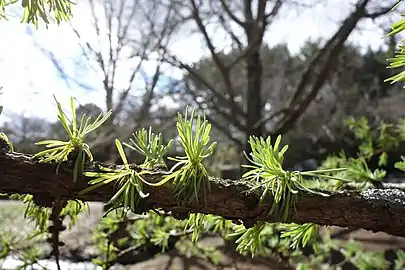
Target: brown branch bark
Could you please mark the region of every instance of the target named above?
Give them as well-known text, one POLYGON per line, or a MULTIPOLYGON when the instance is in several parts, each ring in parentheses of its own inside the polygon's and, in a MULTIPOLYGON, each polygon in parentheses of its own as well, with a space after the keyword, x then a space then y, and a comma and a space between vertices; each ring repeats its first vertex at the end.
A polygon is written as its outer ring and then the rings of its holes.
MULTIPOLYGON (((328 192, 329 196, 325 197, 304 192, 299 193, 295 209, 291 209, 287 222, 303 223, 310 222, 322 225, 333 225, 354 228, 362 228, 376 232, 380 231, 399 236, 405 236, 405 192, 397 189, 369 189, 365 191, 347 190, 328 192)), ((0 193, 20 193, 33 194, 37 202, 45 203, 57 199, 79 199, 87 201, 106 201, 111 197, 114 191, 114 185, 105 186, 83 195, 77 195, 79 191, 86 187, 88 179, 83 179, 74 184, 72 180, 72 162, 66 162, 59 167, 58 174, 54 173, 58 165, 41 163, 27 155, 16 153, 0 153, 0 193)), ((145 191, 150 193, 149 197, 142 201, 139 207, 139 212, 149 209, 161 209, 178 218, 185 218, 189 213, 194 212, 218 215, 230 220, 261 221, 276 222, 275 216, 268 215, 272 201, 271 197, 262 204, 258 204, 261 190, 251 191, 251 184, 242 180, 232 180, 211 178, 211 190, 206 205, 202 202, 184 202, 180 204, 173 198, 170 183, 157 187, 145 186, 145 191)), ((149 182, 158 182, 167 172, 156 170, 144 176, 149 182)), ((94 171, 97 166, 91 164, 85 169, 94 171)), ((113 168, 119 165, 105 165, 113 168)), ((140 170, 134 164, 133 169, 140 170)))

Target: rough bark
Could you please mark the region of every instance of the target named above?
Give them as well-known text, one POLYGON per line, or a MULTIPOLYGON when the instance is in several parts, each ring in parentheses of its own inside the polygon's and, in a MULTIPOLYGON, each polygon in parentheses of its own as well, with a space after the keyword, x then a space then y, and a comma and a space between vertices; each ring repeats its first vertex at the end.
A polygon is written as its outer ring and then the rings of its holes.
MULTIPOLYGON (((330 195, 326 197, 303 192, 298 194, 298 199, 295 209, 291 209, 287 222, 303 223, 310 222, 325 225, 334 225, 344 227, 369 229, 375 232, 380 231, 399 236, 405 236, 405 192, 398 189, 369 189, 365 191, 346 190, 325 192, 330 195)), ((111 197, 114 191, 114 185, 106 186, 80 196, 76 194, 87 186, 88 179, 82 179, 75 184, 72 181, 72 166, 70 161, 59 166, 58 174, 55 173, 57 165, 40 163, 31 156, 17 153, 0 153, 0 193, 21 193, 34 195, 38 203, 46 205, 54 199, 79 199, 87 201, 106 201, 111 197)), ((260 191, 251 191, 251 184, 241 180, 232 180, 211 178, 211 191, 206 205, 202 202, 186 202, 178 204, 171 194, 171 183, 158 187, 145 186, 145 191, 151 195, 139 205, 139 211, 158 208, 171 213, 178 218, 185 218, 190 212, 196 212, 219 215, 225 218, 233 220, 243 220, 250 224, 254 221, 262 220, 272 222, 277 221, 274 216, 269 216, 268 214, 272 201, 272 197, 262 204, 258 204, 260 191)), ((158 182, 167 172, 156 169, 144 178, 151 182, 158 182)), ((87 166, 86 170, 93 171, 97 169, 96 162, 87 166)), ((137 166, 133 165, 134 169, 139 170, 137 166)), ((113 167, 119 165, 103 165, 113 167)))

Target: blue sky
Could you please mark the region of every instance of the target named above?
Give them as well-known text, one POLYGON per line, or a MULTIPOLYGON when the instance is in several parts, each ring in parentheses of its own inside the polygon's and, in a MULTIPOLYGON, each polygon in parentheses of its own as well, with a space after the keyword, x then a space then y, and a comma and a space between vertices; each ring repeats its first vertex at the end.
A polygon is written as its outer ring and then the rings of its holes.
MULTIPOLYGON (((3 87, 4 94, 0 97, 0 102, 5 105, 3 118, 13 113, 42 117, 51 120, 55 120, 55 110, 53 94, 64 104, 68 102, 69 96, 73 95, 83 104, 91 101, 104 108, 104 94, 100 75, 84 64, 78 41, 69 24, 65 24, 58 26, 43 27, 39 29, 19 23, 20 18, 16 16, 10 16, 8 21, 0 21, 0 35, 2 39, 0 43, 0 83, 3 87), (55 63, 66 72, 62 75, 55 67, 55 63), (53 60, 49 58, 49 53, 53 56, 53 60)), ((329 37, 337 27, 338 23, 350 10, 352 0, 331 0, 322 2, 310 10, 303 12, 292 12, 284 13, 281 19, 276 22, 265 35, 265 40, 271 45, 286 41, 291 51, 295 53, 307 38, 329 37)), ((200 38, 193 35, 181 36, 171 46, 171 50, 181 59, 191 63, 208 54, 201 44, 200 38)), ((350 40, 365 47, 369 45, 375 48, 382 44, 381 37, 383 33, 370 20, 360 23, 361 30, 351 35, 350 40)), ((78 5, 74 10, 74 17, 71 23, 77 27, 89 42, 95 41, 95 34, 89 22, 89 9, 84 5, 78 5)), ((220 33, 215 35, 215 44, 224 47, 227 43, 220 33)), ((118 80, 125 84, 128 71, 124 66, 120 71, 118 80)), ((146 74, 152 74, 155 64, 152 60, 143 67, 146 74)), ((180 78, 182 74, 177 71, 167 68, 168 77, 180 78)), ((141 80, 137 83, 142 84, 141 80)))

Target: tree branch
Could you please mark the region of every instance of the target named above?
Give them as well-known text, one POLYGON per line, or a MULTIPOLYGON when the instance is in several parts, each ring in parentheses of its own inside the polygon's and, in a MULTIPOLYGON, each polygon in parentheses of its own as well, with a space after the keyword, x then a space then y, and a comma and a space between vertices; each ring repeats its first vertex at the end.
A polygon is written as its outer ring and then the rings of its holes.
POLYGON ((220 0, 221 4, 222 7, 231 20, 238 24, 239 26, 243 28, 246 27, 246 23, 240 19, 233 13, 228 5, 225 0, 220 0))
POLYGON ((199 30, 203 36, 210 53, 215 64, 222 77, 225 87, 227 94, 229 94, 229 98, 231 105, 232 114, 234 115, 243 110, 239 109, 236 109, 237 105, 234 100, 235 100, 235 91, 230 75, 230 70, 220 58, 218 54, 216 53, 216 49, 214 45, 212 40, 209 35, 202 19, 200 15, 200 11, 195 1, 196 0, 190 0, 192 8, 192 16, 197 25, 199 30))
MULTIPOLYGON (((241 40, 234 31, 231 26, 231 22, 226 19, 222 10, 216 11, 215 12, 215 7, 211 7, 211 8, 216 16, 218 16, 218 19, 225 32, 229 35, 231 39, 236 45, 240 52, 241 50, 241 53, 244 49, 243 48, 244 46, 241 40)), ((228 69, 232 69, 232 65, 228 65, 228 69)), ((225 0, 220 0, 223 1, 225 0)))
MULTIPOLYGON (((362 228, 376 232, 380 231, 399 236, 405 236, 405 192, 397 189, 369 189, 365 191, 344 190, 340 191, 325 191, 329 196, 325 197, 304 192, 299 192, 296 207, 291 209, 287 222, 303 223, 310 222, 322 225, 331 225, 355 228, 362 228)), ((183 202, 179 204, 172 195, 171 184, 167 183, 159 187, 144 186, 144 190, 151 194, 138 205, 139 212, 158 208, 170 213, 177 218, 186 218, 189 213, 195 212, 218 215, 231 220, 263 221, 278 222, 274 216, 268 215, 272 201, 272 196, 259 206, 258 202, 261 194, 260 190, 251 191, 252 185, 244 180, 231 180, 215 178, 210 178, 211 184, 211 190, 206 205, 202 202, 183 202)), ((81 196, 77 195, 79 191, 86 187, 89 179, 79 179, 75 185, 72 181, 72 162, 66 162, 59 166, 58 174, 55 173, 58 164, 40 163, 28 155, 17 153, 0 153, 0 192, 33 194, 37 202, 47 201, 57 199, 80 199, 86 201, 106 201, 113 195, 114 184, 102 187, 81 196)), ((168 172, 155 170, 143 176, 149 182, 158 182, 168 172)), ((86 166, 86 171, 97 171, 97 163, 86 166)), ((119 168, 119 165, 103 165, 112 168, 119 168)), ((132 165, 132 169, 139 170, 136 165, 132 165)))
POLYGON ((373 20, 392 11, 392 8, 398 3, 395 3, 387 7, 383 7, 379 10, 371 13, 367 12, 365 13, 364 17, 373 19, 373 20))
MULTIPOLYGON (((189 73, 188 75, 192 77, 196 81, 201 84, 208 89, 212 96, 216 98, 225 105, 232 109, 232 111, 237 113, 233 115, 229 113, 223 116, 230 121, 234 122, 237 121, 235 117, 241 116, 242 120, 245 116, 245 114, 243 111, 240 106, 239 106, 232 100, 226 97, 222 94, 203 76, 192 67, 189 65, 180 61, 173 55, 165 59, 168 63, 181 69, 183 69, 189 73)), ((245 129, 241 124, 240 127, 241 131, 244 131, 245 129)), ((167 52, 165 48, 161 48, 166 52, 167 52)))
POLYGON ((358 3, 357 7, 347 18, 342 24, 340 28, 329 40, 313 59, 309 64, 307 69, 303 74, 297 87, 290 103, 289 108, 293 108, 293 111, 289 114, 285 114, 274 130, 273 134, 285 134, 304 113, 311 103, 315 98, 327 79, 333 69, 333 63, 338 56, 344 44, 348 37, 355 28, 358 22, 364 17, 365 9, 369 1, 370 0, 363 0, 358 3), (305 94, 307 88, 310 88, 309 93, 305 94), (313 83, 312 87, 308 87, 312 81, 313 83))

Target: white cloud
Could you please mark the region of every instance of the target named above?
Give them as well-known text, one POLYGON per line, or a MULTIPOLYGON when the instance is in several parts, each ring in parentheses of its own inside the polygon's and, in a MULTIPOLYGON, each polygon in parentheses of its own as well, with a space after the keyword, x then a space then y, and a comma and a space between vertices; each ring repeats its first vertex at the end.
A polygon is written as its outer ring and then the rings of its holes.
MULTIPOLYGON (((32 28, 32 36, 27 32, 27 25, 19 24, 19 17, 14 17, 7 21, 0 21, 0 36, 4 37, 0 43, 0 83, 4 88, 4 94, 1 98, 5 106, 4 113, 21 113, 43 117, 49 120, 55 120, 55 110, 53 94, 64 104, 68 104, 69 96, 73 95, 82 103, 93 102, 104 108, 105 93, 102 89, 100 72, 90 72, 89 69, 79 70, 76 61, 80 58, 81 52, 78 40, 68 24, 63 24, 59 26, 52 25, 47 30, 43 27, 37 30, 32 28), (73 84, 69 87, 54 67, 53 63, 36 47, 36 43, 47 50, 51 51, 63 66, 67 74, 90 86, 96 90, 84 90, 78 86, 73 84)), ((312 9, 298 14, 290 13, 275 23, 265 35, 265 39, 269 44, 273 45, 283 41, 288 43, 289 47, 292 51, 297 51, 303 42, 309 38, 328 37, 337 27, 336 21, 348 14, 351 1, 333 0, 323 2, 312 9)), ((171 50, 181 59, 187 62, 196 61, 208 53, 200 36, 182 34, 182 38, 171 44, 171 50)), ((92 25, 88 9, 82 5, 75 8, 72 24, 79 28, 83 36, 94 45, 98 44, 92 25)), ((361 25, 373 30, 354 34, 351 39, 364 45, 371 44, 377 47, 381 42, 380 38, 382 33, 377 31, 370 21, 365 21, 361 25)), ((129 65, 121 65, 118 75, 118 87, 125 87, 129 72, 129 65)), ((151 61, 144 66, 146 73, 153 74, 156 65, 155 61, 151 61)), ((180 78, 182 73, 167 66, 163 68, 172 76, 180 78)), ((217 33, 215 43, 221 46, 226 44, 221 33, 217 33)), ((137 83, 141 88, 142 84, 141 78, 137 78, 137 83)), ((101 39, 100 44, 105 43, 101 39)))

